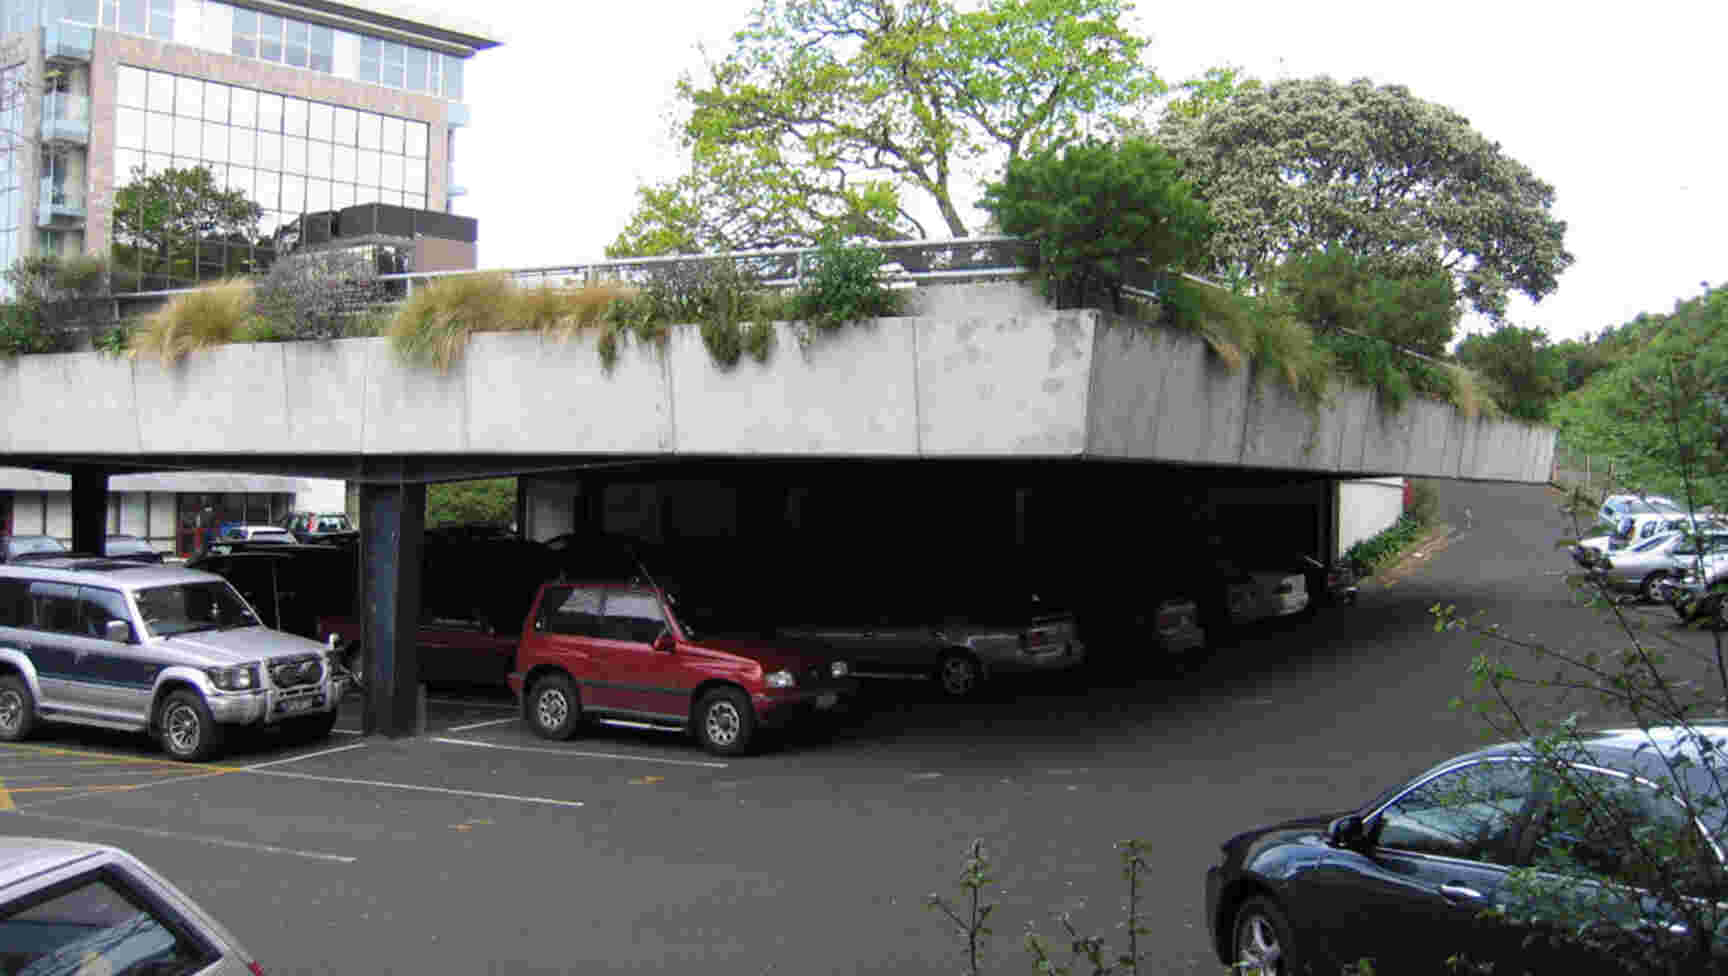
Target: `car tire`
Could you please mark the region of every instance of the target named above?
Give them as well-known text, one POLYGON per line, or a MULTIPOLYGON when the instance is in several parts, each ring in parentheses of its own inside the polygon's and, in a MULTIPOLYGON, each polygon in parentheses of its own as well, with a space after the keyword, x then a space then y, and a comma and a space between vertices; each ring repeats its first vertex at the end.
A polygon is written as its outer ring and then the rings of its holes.
POLYGON ((536 680, 528 697, 527 719, 536 734, 542 738, 558 741, 568 740, 573 736, 581 717, 580 699, 574 683, 565 674, 553 674, 536 680))
POLYGON ((296 743, 309 743, 321 741, 330 737, 338 718, 338 709, 331 709, 330 711, 310 716, 298 717, 286 720, 282 727, 284 734, 296 743))
POLYGON ((1232 926, 1232 970, 1241 976, 1290 976, 1300 971, 1295 961, 1290 925, 1281 908, 1268 897, 1255 897, 1246 901, 1237 911, 1232 926))
POLYGON ((702 697, 696 707, 693 724, 696 737, 706 751, 718 756, 734 756, 744 754, 750 747, 756 731, 756 717, 748 697, 736 689, 720 688, 709 692, 702 697))
POLYGON ((164 750, 173 758, 185 762, 203 762, 215 755, 221 749, 223 734, 201 696, 189 690, 177 690, 168 695, 160 706, 157 722, 158 736, 164 750))
POLYGON ((1668 574, 1664 571, 1656 571, 1647 575, 1642 581, 1639 588, 1639 598, 1643 603, 1657 603, 1656 589, 1660 582, 1667 578, 1668 574))
POLYGON ((944 695, 950 698, 963 699, 975 696, 983 684, 983 671, 978 659, 970 653, 962 651, 949 651, 940 656, 933 676, 944 695))
POLYGON ((0 741, 19 741, 29 737, 36 723, 35 702, 28 685, 23 678, 15 674, 0 675, 0 741))

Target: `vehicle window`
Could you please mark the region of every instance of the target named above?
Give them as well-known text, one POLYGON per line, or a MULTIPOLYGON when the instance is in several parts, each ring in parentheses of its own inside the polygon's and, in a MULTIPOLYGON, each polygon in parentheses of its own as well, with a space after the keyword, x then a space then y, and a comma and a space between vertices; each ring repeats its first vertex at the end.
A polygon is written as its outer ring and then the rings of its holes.
POLYGON ((605 636, 602 613, 603 590, 584 587, 554 587, 548 589, 542 604, 541 617, 543 630, 548 633, 578 636, 605 636))
MULTIPOLYGON (((1630 777, 1580 770, 1574 778, 1556 786, 1541 820, 1531 855, 1532 865, 1642 886, 1650 885, 1644 875, 1656 869, 1683 870, 1687 864, 1697 865, 1702 838, 1680 804, 1662 792, 1630 777), (1641 847, 1652 853, 1648 856, 1636 853, 1641 847)), ((1699 870, 1699 876, 1714 876, 1714 872, 1699 870)))
POLYGON ((1647 541, 1639 544, 1632 551, 1642 553, 1656 550, 1670 541, 1665 535, 1663 537, 1647 541))
POLYGON ((80 606, 77 596, 77 586, 70 584, 36 581, 29 584, 29 597, 31 605, 31 625, 38 629, 68 633, 82 633, 80 622, 80 606))
POLYGON ((1482 762, 1445 773, 1402 795, 1382 812, 1377 843, 1385 848, 1502 864, 1514 864, 1516 827, 1520 813, 1533 793, 1527 764, 1514 762, 1482 762))
POLYGON ((27 583, 19 580, 0 580, 0 627, 25 627, 30 625, 31 615, 27 583))
POLYGON ((150 637, 170 637, 178 634, 258 625, 258 621, 228 582, 190 583, 150 588, 137 592, 138 607, 150 637))
POLYGON ((130 611, 122 594, 115 591, 89 587, 81 587, 79 593, 82 621, 86 635, 98 638, 104 638, 107 623, 111 620, 120 620, 131 624, 130 611))
POLYGON ((77 881, 70 889, 56 886, 48 897, 0 914, 0 973, 21 976, 77 976, 99 973, 175 976, 198 972, 219 959, 215 951, 153 908, 146 899, 125 888, 122 880, 104 872, 77 881))
POLYGON ((333 518, 328 517, 319 519, 317 526, 317 531, 324 532, 346 531, 350 528, 345 518, 333 518))
POLYGON ((646 643, 651 643, 665 626, 658 598, 651 591, 615 590, 608 594, 605 609, 606 636, 619 640, 646 643))

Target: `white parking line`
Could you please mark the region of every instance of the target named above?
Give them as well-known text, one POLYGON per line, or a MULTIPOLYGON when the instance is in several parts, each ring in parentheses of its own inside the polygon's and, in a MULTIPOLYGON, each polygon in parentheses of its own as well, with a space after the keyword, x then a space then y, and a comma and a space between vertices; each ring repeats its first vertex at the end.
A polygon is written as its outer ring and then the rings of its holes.
POLYGON ((339 855, 291 849, 200 835, 186 834, 135 826, 38 813, 27 810, 18 810, 16 815, 99 829, 131 832, 168 839, 190 841, 218 846, 346 864, 356 863, 357 858, 339 855))
POLYGON ((445 731, 454 732, 462 732, 497 725, 518 721, 515 715, 505 718, 485 721, 453 727, 445 731))
POLYGON ((472 740, 432 737, 433 742, 479 748, 553 755, 564 757, 606 759, 657 763, 671 765, 719 769, 729 768, 727 763, 671 759, 658 757, 578 751, 548 748, 516 746, 472 740))
POLYGON ((435 794, 577 808, 584 806, 584 802, 540 797, 472 791, 460 789, 352 778, 324 776, 315 774, 299 773, 254 767, 242 767, 236 771, 257 775, 299 779, 309 781, 431 793, 435 794))
POLYGON ((252 771, 261 770, 266 768, 366 747, 366 743, 356 743, 350 745, 334 747, 297 756, 240 767, 235 771, 252 771))
POLYGON ((477 709, 486 709, 515 711, 518 707, 513 704, 503 703, 468 701, 456 699, 427 698, 428 704, 436 704, 458 706, 477 709))

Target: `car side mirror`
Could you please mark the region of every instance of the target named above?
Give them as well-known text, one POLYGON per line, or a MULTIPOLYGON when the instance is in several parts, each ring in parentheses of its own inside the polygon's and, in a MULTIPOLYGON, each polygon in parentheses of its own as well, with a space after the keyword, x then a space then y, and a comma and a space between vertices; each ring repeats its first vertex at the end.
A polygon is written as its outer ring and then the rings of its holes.
POLYGON ((671 652, 675 650, 676 644, 674 639, 668 631, 662 630, 654 639, 651 646, 655 651, 664 652, 671 652))
POLYGON ((132 629, 130 623, 124 620, 111 619, 104 625, 104 637, 107 641, 117 643, 130 643, 132 639, 132 629))
POLYGON ((1360 815, 1351 814, 1333 820, 1326 829, 1325 840, 1329 846, 1346 849, 1359 849, 1367 843, 1367 833, 1363 819, 1360 815))

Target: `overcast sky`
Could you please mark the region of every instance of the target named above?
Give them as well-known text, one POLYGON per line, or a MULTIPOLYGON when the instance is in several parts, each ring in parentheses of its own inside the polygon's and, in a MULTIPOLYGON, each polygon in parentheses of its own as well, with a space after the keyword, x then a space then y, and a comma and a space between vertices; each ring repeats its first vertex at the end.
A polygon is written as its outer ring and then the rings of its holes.
MULTIPOLYGON (((1721 230, 1728 215, 1728 127, 1721 125, 1723 38, 1728 36, 1728 4, 1660 1, 1614 7, 1535 0, 1459 0, 1443 5, 1327 0, 1306 4, 1241 0, 1230 4, 1141 4, 1136 23, 1154 42, 1147 59, 1164 79, 1175 82, 1216 64, 1233 63, 1264 79, 1321 75, 1403 84, 1419 97, 1451 107, 1557 190, 1556 214, 1569 224, 1566 244, 1577 260, 1548 299, 1515 305, 1510 318, 1563 339, 1623 322, 1642 311, 1662 312, 1725 277, 1721 230)), ((639 183, 671 178, 682 168, 667 130, 674 81, 702 64, 699 43, 719 54, 755 4, 752 0, 632 0, 626 3, 570 4, 538 0, 492 0, 461 11, 494 27, 505 44, 480 54, 469 65, 466 88, 474 124, 458 136, 456 178, 470 190, 456 210, 480 219, 480 265, 490 268, 562 264, 597 259, 627 221, 639 183)))

